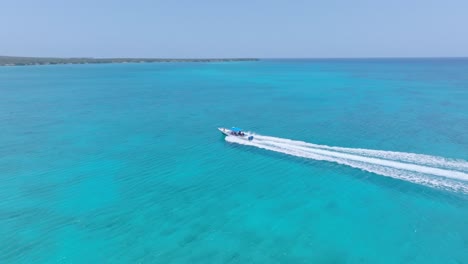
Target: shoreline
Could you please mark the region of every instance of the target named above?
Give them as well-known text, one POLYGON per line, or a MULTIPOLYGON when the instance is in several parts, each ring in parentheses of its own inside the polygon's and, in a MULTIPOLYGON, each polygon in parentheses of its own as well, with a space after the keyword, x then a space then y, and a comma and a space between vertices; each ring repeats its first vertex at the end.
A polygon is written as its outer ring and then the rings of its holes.
POLYGON ((0 56, 0 66, 26 66, 49 65, 83 64, 100 64, 133 63, 174 63, 195 62, 200 63, 223 62, 255 61, 260 61, 256 58, 232 58, 210 59, 177 59, 147 58, 56 58, 34 57, 20 57, 4 56, 0 56))

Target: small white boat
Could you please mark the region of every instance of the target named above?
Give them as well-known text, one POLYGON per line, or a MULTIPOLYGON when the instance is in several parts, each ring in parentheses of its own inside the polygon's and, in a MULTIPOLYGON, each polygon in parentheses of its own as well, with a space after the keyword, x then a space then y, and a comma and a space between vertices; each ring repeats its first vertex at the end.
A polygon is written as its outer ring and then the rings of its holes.
POLYGON ((233 136, 237 137, 251 141, 254 138, 253 135, 248 134, 242 131, 242 129, 235 127, 230 128, 232 129, 222 128, 218 128, 218 130, 222 133, 227 136, 233 136))

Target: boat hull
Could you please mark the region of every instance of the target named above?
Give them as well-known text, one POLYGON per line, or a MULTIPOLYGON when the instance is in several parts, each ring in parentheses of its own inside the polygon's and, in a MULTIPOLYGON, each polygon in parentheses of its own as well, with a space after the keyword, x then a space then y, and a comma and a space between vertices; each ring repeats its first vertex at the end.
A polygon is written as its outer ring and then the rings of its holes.
POLYGON ((228 129, 224 128, 218 128, 219 131, 223 134, 227 136, 229 136, 232 131, 228 129))
POLYGON ((223 134, 227 136, 232 136, 243 139, 251 141, 254 138, 253 135, 252 135, 242 132, 242 135, 237 134, 231 130, 226 128, 218 128, 219 131, 223 134))

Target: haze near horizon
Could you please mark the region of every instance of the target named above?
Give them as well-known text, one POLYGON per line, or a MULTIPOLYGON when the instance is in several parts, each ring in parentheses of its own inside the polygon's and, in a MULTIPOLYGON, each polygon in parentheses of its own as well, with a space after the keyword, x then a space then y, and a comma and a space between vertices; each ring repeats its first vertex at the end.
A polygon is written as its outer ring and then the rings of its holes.
POLYGON ((88 0, 65 2, 54 0, 36 1, 28 0, 1 2, 0 33, 3 38, 0 47, 0 55, 12 56, 63 57, 142 57, 165 58, 224 58, 231 57, 282 58, 423 57, 468 57, 468 31, 464 25, 468 25, 468 2, 459 0, 437 1, 407 1, 380 2, 360 0, 356 1, 268 1, 264 0, 227 2, 213 1, 152 1, 140 0, 129 2, 118 2, 107 0, 96 2, 88 0))

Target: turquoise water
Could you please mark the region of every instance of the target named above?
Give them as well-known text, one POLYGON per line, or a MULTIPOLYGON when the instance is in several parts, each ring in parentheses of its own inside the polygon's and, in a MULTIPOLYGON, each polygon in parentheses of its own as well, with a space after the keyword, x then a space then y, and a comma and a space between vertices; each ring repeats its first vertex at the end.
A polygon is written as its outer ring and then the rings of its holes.
MULTIPOLYGON (((462 168, 468 159, 468 59, 438 59, 396 60, 265 60, 257 62, 220 63, 177 63, 0 67, 0 263, 468 263, 468 194, 463 191, 468 182, 441 176, 424 175, 416 171, 409 180, 405 173, 386 175, 367 171, 366 163, 355 168, 344 164, 296 156, 226 141, 215 128, 223 126, 239 126, 257 134, 330 146, 415 153, 441 157, 458 165, 446 171, 468 173, 462 168), (427 178, 440 184, 426 184, 427 178)), ((293 150, 294 145, 285 145, 287 151, 293 150)), ((388 168, 377 163, 373 168, 388 168)))

